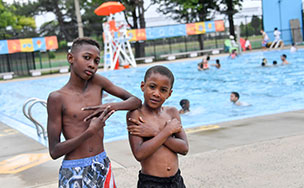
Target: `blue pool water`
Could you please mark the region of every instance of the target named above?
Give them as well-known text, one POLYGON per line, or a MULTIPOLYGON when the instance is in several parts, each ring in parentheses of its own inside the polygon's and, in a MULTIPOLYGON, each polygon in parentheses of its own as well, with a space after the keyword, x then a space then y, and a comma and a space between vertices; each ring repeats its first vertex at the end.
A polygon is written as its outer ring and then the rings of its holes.
MULTIPOLYGON (((291 53, 287 50, 283 51, 256 52, 244 54, 233 60, 226 57, 220 57, 222 68, 219 70, 213 67, 206 71, 197 71, 197 64, 200 60, 192 60, 175 63, 170 63, 165 65, 173 71, 176 80, 173 89, 172 96, 166 101, 165 105, 174 106, 179 109, 179 101, 184 98, 189 99, 191 112, 182 116, 182 123, 185 128, 211 124, 248 117, 302 109, 304 108, 304 58, 303 54, 304 50, 300 50, 295 53, 291 53), (271 67, 260 67, 262 58, 267 58, 270 65, 275 59, 281 65, 280 55, 283 53, 287 54, 290 65, 271 67), (250 106, 236 106, 231 104, 229 100, 231 90, 240 92, 240 101, 250 104, 250 106)), ((59 76, 50 78, 42 78, 33 80, 9 82, 4 82, 0 83, 0 104, 1 108, 0 117, 1 121, 23 132, 29 136, 37 140, 35 129, 31 122, 25 118, 22 112, 22 105, 28 98, 35 97, 46 100, 49 93, 62 87, 68 81, 68 76, 59 76)), ((142 67, 129 69, 104 72, 99 73, 109 78, 113 82, 129 91, 143 100, 140 84, 148 67, 142 67)), ((109 141, 126 138, 127 136, 125 117, 126 112, 116 112, 108 121, 105 131, 105 141, 109 141)), ((33 107, 33 116, 46 126, 47 113, 45 108, 38 104, 33 107)), ((103 103, 119 101, 120 100, 111 96, 108 96, 103 99, 103 103)))

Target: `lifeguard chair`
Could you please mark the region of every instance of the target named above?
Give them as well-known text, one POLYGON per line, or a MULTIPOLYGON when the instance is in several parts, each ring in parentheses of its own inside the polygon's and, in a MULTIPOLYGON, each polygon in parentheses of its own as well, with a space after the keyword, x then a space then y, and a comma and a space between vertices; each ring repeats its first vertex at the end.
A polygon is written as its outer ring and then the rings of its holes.
POLYGON ((104 69, 106 70, 110 69, 111 70, 118 69, 121 64, 124 68, 128 68, 130 64, 131 66, 136 67, 136 63, 127 34, 127 29, 128 25, 122 22, 115 22, 113 14, 123 11, 125 8, 121 3, 117 2, 106 2, 99 6, 94 12, 98 15, 108 16, 108 21, 103 24, 104 34, 103 32, 104 42, 104 69))

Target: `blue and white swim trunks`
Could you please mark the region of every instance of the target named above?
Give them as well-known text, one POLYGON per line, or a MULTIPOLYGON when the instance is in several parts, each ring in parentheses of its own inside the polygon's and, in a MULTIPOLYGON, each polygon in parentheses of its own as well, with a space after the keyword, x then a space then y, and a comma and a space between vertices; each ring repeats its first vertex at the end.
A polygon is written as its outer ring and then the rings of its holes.
POLYGON ((111 165, 110 161, 105 152, 98 154, 98 155, 86 158, 73 160, 63 160, 62 165, 59 172, 59 188, 116 188, 113 174, 111 170, 111 165))

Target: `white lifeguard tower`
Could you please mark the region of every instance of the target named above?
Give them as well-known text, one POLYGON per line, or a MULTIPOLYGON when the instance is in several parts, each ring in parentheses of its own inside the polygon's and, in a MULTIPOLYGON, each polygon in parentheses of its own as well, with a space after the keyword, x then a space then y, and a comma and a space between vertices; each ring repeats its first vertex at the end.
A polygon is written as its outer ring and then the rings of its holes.
MULTIPOLYGON (((103 24, 104 32, 104 68, 105 70, 109 69, 114 70, 114 69, 118 69, 119 65, 121 65, 126 68, 130 65, 131 65, 136 68, 136 63, 132 50, 129 40, 129 38, 127 35, 127 25, 124 23, 118 22, 118 23, 113 20, 109 20, 109 21, 103 24), (117 27, 116 24, 120 26, 117 27)), ((111 16, 109 16, 109 19, 111 19, 111 16)))
POLYGON ((106 2, 101 5, 94 11, 96 15, 108 16, 108 21, 103 24, 104 34, 103 32, 104 42, 104 69, 106 70, 110 69, 111 70, 118 69, 121 64, 124 68, 128 68, 131 65, 136 68, 136 63, 131 47, 129 40, 130 39, 127 35, 127 31, 128 25, 123 22, 115 22, 113 14, 123 11, 125 8, 121 3, 117 2, 106 2))

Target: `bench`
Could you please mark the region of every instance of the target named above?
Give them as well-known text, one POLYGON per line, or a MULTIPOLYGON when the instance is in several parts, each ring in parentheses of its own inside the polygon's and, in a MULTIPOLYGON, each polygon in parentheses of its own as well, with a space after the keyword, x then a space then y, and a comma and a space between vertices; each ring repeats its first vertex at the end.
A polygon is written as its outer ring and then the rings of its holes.
POLYGON ((153 56, 147 56, 149 57, 145 57, 135 58, 136 61, 144 61, 144 63, 149 63, 153 62, 153 61, 155 57, 153 56))
POLYGON ((184 52, 170 54, 166 54, 160 55, 160 58, 166 58, 168 60, 172 60, 176 59, 177 56, 186 56, 188 55, 190 57, 197 57, 199 54, 210 53, 214 55, 217 54, 219 54, 222 49, 223 51, 223 48, 217 48, 215 49, 210 49, 194 51, 184 52))
POLYGON ((65 73, 69 72, 69 66, 66 66, 62 67, 54 67, 50 68, 38 69, 34 69, 30 70, 31 75, 34 76, 41 76, 42 73, 57 71, 59 71, 59 73, 65 73))
POLYGON ((5 80, 12 79, 13 77, 14 72, 3 72, 5 73, 0 73, 0 77, 5 80))

